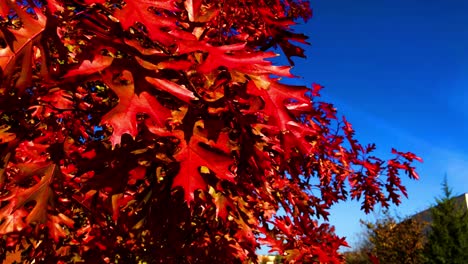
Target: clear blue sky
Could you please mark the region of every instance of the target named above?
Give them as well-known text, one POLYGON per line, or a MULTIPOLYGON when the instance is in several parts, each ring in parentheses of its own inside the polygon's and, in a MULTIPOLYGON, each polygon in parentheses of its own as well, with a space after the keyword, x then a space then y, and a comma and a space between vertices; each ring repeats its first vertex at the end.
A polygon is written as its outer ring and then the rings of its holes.
MULTIPOLYGON (((307 47, 307 60, 297 59, 293 73, 303 77, 296 82, 303 84, 320 83, 326 87, 322 92, 324 100, 334 103, 340 114, 344 114, 352 124, 361 143, 376 143, 378 148, 377 155, 388 158, 392 146, 402 151, 411 151, 424 158, 424 163, 417 166, 421 179, 417 181, 408 180, 405 175, 403 181, 408 189, 409 196, 398 208, 392 207, 391 211, 403 216, 410 215, 429 206, 440 193, 440 184, 445 174, 456 195, 468 191, 468 0, 312 0, 311 4, 315 15, 307 24, 298 26, 295 31, 305 33, 310 36, 311 47, 307 47)), ((372 214, 367 216, 359 210, 360 205, 356 202, 347 202, 333 207, 331 223, 335 225, 337 234, 346 237, 351 244, 356 241, 357 235, 362 229, 358 219, 374 219, 372 214)))

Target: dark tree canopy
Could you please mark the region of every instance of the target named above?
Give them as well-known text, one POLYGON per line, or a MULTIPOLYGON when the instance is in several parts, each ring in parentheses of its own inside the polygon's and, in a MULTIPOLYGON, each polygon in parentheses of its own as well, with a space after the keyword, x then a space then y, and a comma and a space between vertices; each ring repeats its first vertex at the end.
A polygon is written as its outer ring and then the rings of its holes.
POLYGON ((291 77, 290 66, 274 66, 269 59, 282 52, 291 63, 294 56, 304 57, 304 51, 297 43, 306 43, 306 36, 291 30, 296 20, 311 18, 310 2, 299 0, 220 1, 204 0, 23 0, 0 0, 0 235, 0 259, 17 247, 22 251, 24 263, 214 263, 256 260, 256 248, 263 244, 282 255, 288 263, 338 263, 341 259, 337 249, 346 244, 326 222, 319 224, 318 219, 327 219, 330 206, 349 197, 362 200, 362 209, 368 212, 377 204, 399 203, 401 194, 407 195, 399 175, 405 171, 410 178, 418 178, 411 161, 421 159, 411 153, 392 150, 395 158, 385 161, 373 156, 374 145, 363 146, 355 140, 352 126, 343 118, 338 118, 334 106, 319 99, 320 84, 310 87, 281 84, 280 78, 291 77))

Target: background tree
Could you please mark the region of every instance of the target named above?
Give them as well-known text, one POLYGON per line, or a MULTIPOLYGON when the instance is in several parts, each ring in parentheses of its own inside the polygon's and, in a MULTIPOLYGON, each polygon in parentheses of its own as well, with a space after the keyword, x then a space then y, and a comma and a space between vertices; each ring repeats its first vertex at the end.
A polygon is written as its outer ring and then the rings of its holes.
POLYGON ((367 263, 372 263, 372 257, 376 259, 380 263, 402 263, 413 264, 424 263, 424 255, 423 253, 426 240, 424 229, 427 224, 412 218, 402 219, 395 218, 385 211, 382 217, 373 222, 362 222, 366 229, 365 236, 362 246, 359 250, 364 253, 363 255, 372 256, 367 258, 367 263))
POLYGON ((443 197, 436 199, 436 205, 431 208, 431 227, 428 236, 428 242, 426 248, 427 263, 465 263, 468 258, 468 218, 465 201, 461 202, 457 201, 452 194, 452 191, 449 187, 446 176, 442 184, 443 197))
POLYGON ((346 244, 326 221, 318 224, 319 217, 327 220, 329 207, 350 197, 362 200, 362 209, 368 212, 377 204, 399 203, 400 194, 407 195, 398 175, 404 170, 411 178, 418 178, 411 161, 421 159, 410 153, 391 150, 396 156, 387 162, 371 155, 375 145, 364 146, 355 141, 353 127, 344 119, 338 118, 332 105, 319 100, 320 84, 309 87, 285 85, 279 82, 280 77, 293 77, 288 66, 274 66, 268 59, 278 55, 271 51, 277 47, 292 64, 291 56, 305 57, 302 49, 292 42, 305 43, 306 36, 291 31, 296 19, 307 20, 311 15, 308 1, 296 0, 225 1, 199 0, 66 0, 0 0, 0 215, 1 253, 20 247, 24 263, 72 263, 214 263, 256 260, 256 250, 262 243, 283 256, 287 262, 316 262, 335 263, 342 260, 337 248, 346 244))
POLYGON ((346 264, 372 264, 370 257, 370 251, 362 247, 358 247, 358 248, 351 251, 347 251, 343 253, 344 258, 346 264))

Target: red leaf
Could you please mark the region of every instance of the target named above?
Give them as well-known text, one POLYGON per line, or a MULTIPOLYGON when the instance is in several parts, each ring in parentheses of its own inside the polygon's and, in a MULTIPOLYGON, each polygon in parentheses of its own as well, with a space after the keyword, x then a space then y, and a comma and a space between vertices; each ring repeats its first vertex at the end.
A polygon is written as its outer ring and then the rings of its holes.
POLYGON ((24 219, 28 214, 28 212, 22 208, 21 208, 11 212, 13 213, 4 214, 3 210, 4 209, 0 210, 0 218, 1 218, 3 222, 0 226, 0 234, 6 234, 16 232, 18 232, 27 227, 28 225, 29 224, 25 223, 24 219))
POLYGON ((289 219, 290 218, 286 216, 284 217, 279 217, 274 221, 274 225, 281 230, 283 234, 290 238, 294 237, 293 236, 293 233, 291 229, 293 228, 292 225, 291 220, 289 219))
POLYGON ((47 4, 48 8, 53 15, 56 12, 62 12, 64 10, 64 6, 63 8, 62 3, 60 3, 56 0, 47 0, 47 4))
POLYGON ((70 77, 81 75, 88 75, 92 74, 97 73, 105 69, 112 64, 113 58, 108 56, 98 55, 96 55, 92 61, 88 60, 84 60, 79 67, 79 68, 68 71, 63 77, 65 78, 70 77))
POLYGON ((48 117, 53 113, 58 116, 62 116, 62 111, 67 110, 70 112, 74 109, 74 102, 72 101, 72 97, 68 91, 63 90, 55 88, 48 91, 48 94, 37 98, 40 104, 32 107, 29 109, 34 109, 33 116, 41 118, 48 117))
POLYGON ((396 154, 403 157, 409 161, 412 162, 410 161, 416 160, 420 162, 423 162, 423 159, 410 152, 400 152, 392 148, 392 154, 396 154))
MULTIPOLYGON (((9 203, 0 210, 0 219, 4 220, 8 219, 12 220, 10 216, 14 214, 16 220, 29 224, 34 222, 41 223, 45 223, 47 219, 47 212, 49 201, 52 195, 52 191, 50 184, 55 173, 56 165, 49 165, 43 169, 43 176, 39 182, 29 188, 14 187, 7 196, 0 197, 0 201, 8 201, 9 203), (23 210, 23 206, 30 201, 34 201, 36 202, 32 210, 27 215, 26 219, 17 219, 18 215, 24 216, 24 213, 15 213, 18 210, 23 210)), ((6 232, 10 232, 13 227, 8 221, 4 221, 0 226, 0 230, 6 232)), ((32 172, 31 175, 24 175, 27 176, 32 176, 32 172)), ((35 169, 30 172, 36 171, 35 169)), ((22 224, 18 225, 22 227, 22 224)), ((1 235, 6 233, 0 233, 1 235)))
POLYGON ((380 264, 380 262, 378 258, 373 254, 372 253, 368 253, 368 256, 370 260, 372 263, 373 264, 380 264))
POLYGON ((184 5, 187 11, 189 16, 189 20, 192 22, 194 22, 198 20, 199 13, 201 5, 203 1, 201 0, 186 0, 184 3, 184 5))
POLYGON ((121 193, 112 195, 111 199, 112 209, 112 219, 116 224, 120 214, 123 207, 127 206, 128 203, 134 199, 135 198, 131 195, 121 193))
POLYGON ((305 43, 306 36, 291 31, 295 18, 309 18, 308 0, 248 1, 156 0, 85 0, 68 2, 60 0, 28 1, 0 0, 0 13, 3 17, 0 33, 0 208, 0 234, 18 232, 4 237, 11 248, 17 243, 27 256, 37 261, 44 256, 59 260, 74 258, 85 263, 116 262, 116 247, 131 263, 137 256, 148 257, 141 247, 156 244, 150 257, 161 263, 176 261, 182 252, 187 262, 229 262, 233 259, 254 263, 259 238, 286 258, 285 262, 324 263, 340 263, 339 247, 346 244, 328 226, 317 222, 321 217, 326 223, 331 205, 347 199, 363 197, 363 209, 367 212, 377 204, 399 203, 400 195, 407 193, 398 174, 404 170, 410 177, 418 177, 410 161, 421 159, 413 154, 393 151, 398 156, 387 163, 371 156, 374 147, 363 148, 355 139, 351 124, 336 119, 336 111, 331 104, 316 101, 322 87, 314 83, 311 88, 281 84, 280 77, 293 77, 290 66, 274 66, 271 59, 278 55, 267 51, 279 46, 287 57, 304 55, 304 50, 290 42, 305 43), (166 187, 181 189, 185 205, 176 202, 166 187), (121 143, 123 133, 135 138, 121 143), (49 229, 49 240, 43 238, 43 230, 49 229))
POLYGON ((228 213, 228 207, 233 208, 235 207, 228 197, 225 196, 222 192, 218 192, 213 189, 215 188, 210 187, 209 190, 210 195, 212 196, 214 201, 213 201, 216 207, 216 217, 219 217, 225 221, 227 219, 228 213))
POLYGON ((84 0, 85 3, 89 5, 94 4, 102 4, 106 2, 108 0, 84 0))
POLYGON ((223 180, 234 181, 234 174, 228 169, 233 162, 232 158, 226 154, 222 154, 222 152, 216 152, 207 147, 204 146, 200 143, 210 144, 210 143, 203 134, 204 125, 202 121, 198 121, 195 126, 193 134, 188 145, 182 146, 182 150, 174 157, 180 162, 180 170, 173 182, 173 188, 179 186, 183 187, 185 195, 185 199, 189 204, 194 198, 194 192, 198 189, 206 189, 207 185, 201 176, 199 171, 202 166, 208 170, 201 168, 203 173, 214 172, 219 179, 223 180))
POLYGON ((313 148, 312 142, 306 139, 306 136, 312 135, 316 135, 318 132, 308 127, 293 121, 289 121, 286 125, 288 131, 283 134, 284 141, 283 142, 283 149, 286 154, 285 158, 289 160, 290 154, 289 154, 295 147, 299 150, 302 155, 311 155, 313 148))
POLYGON ((183 101, 189 103, 193 100, 197 100, 198 98, 193 94, 194 93, 183 86, 182 86, 167 80, 155 78, 147 77, 145 79, 150 83, 152 84, 158 89, 162 90, 171 94, 183 101))
POLYGON ((272 82, 266 90, 256 86, 254 82, 250 81, 248 84, 248 93, 254 95, 260 96, 264 102, 263 112, 268 116, 268 124, 279 126, 282 131, 286 131, 286 124, 290 121, 294 121, 289 114, 285 104, 288 100, 293 99, 297 102, 310 105, 310 100, 304 95, 309 89, 300 86, 296 87, 272 82))
POLYGON ((0 128, 0 144, 9 142, 15 139, 16 137, 17 136, 13 133, 7 132, 10 128, 9 126, 1 125, 0 128))
MULTIPOLYGON (((166 32, 161 30, 161 27, 167 27, 168 25, 160 22, 164 22, 164 16, 158 16, 150 11, 150 8, 162 9, 170 11, 177 11, 176 2, 175 0, 127 0, 122 8, 115 11, 115 16, 121 23, 124 29, 127 29, 135 25, 136 21, 143 24, 147 27, 149 36, 153 40, 157 40, 165 44, 169 44, 173 41, 166 32)), ((172 24, 172 28, 176 28, 175 20, 172 24)))
MULTIPOLYGON (((32 84, 32 68, 34 64, 34 55, 33 57, 34 46, 39 44, 38 43, 46 24, 46 17, 39 8, 35 8, 31 9, 36 13, 36 18, 31 15, 24 9, 12 1, 6 1, 7 5, 11 7, 21 19, 22 25, 21 29, 14 30, 14 40, 15 40, 11 46, 9 45, 5 48, 0 49, 0 68, 7 76, 14 67, 17 62, 16 60, 21 58, 21 71, 19 76, 16 80, 16 88, 22 90, 32 84)), ((0 11, 5 11, 6 5, 0 6, 3 10, 0 11)), ((9 81, 5 77, 3 81, 9 81)))
POLYGON ((320 95, 319 93, 324 87, 318 84, 314 83, 312 85, 312 96, 319 97, 320 95))
POLYGON ((137 167, 133 169, 129 172, 129 184, 133 185, 134 184, 135 184, 137 180, 141 180, 145 178, 146 172, 146 167, 140 166, 137 167))
POLYGON ((135 94, 132 74, 128 71, 123 71, 120 80, 114 79, 108 71, 103 77, 106 84, 116 93, 119 98, 119 104, 102 117, 101 123, 104 124, 109 125, 113 128, 113 132, 110 138, 113 147, 118 144, 120 144, 122 135, 126 133, 135 138, 138 132, 137 127, 137 113, 144 113, 148 114, 151 120, 156 127, 162 128, 165 126, 165 122, 170 116, 170 111, 159 103, 155 97, 146 92, 142 92, 139 96, 135 94))
POLYGON ((9 14, 10 8, 8 4, 8 0, 4 0, 6 1, 0 1, 0 16, 2 16, 4 18, 9 14))
POLYGON ((262 76, 267 79, 272 74, 289 77, 293 77, 289 71, 291 67, 285 66, 273 66, 271 61, 265 59, 276 57, 278 55, 272 52, 245 52, 245 44, 241 44, 237 44, 213 47, 213 46, 207 44, 203 46, 200 45, 192 47, 193 50, 201 50, 209 53, 206 59, 199 67, 199 71, 203 73, 208 73, 222 66, 226 67, 231 70, 235 70, 254 76, 258 78, 262 76))
POLYGON ((62 225, 65 225, 71 228, 74 226, 74 221, 63 214, 59 213, 57 216, 53 215, 50 216, 48 221, 47 224, 49 230, 49 234, 56 243, 62 238, 67 237, 65 236, 69 235, 62 227, 62 225))

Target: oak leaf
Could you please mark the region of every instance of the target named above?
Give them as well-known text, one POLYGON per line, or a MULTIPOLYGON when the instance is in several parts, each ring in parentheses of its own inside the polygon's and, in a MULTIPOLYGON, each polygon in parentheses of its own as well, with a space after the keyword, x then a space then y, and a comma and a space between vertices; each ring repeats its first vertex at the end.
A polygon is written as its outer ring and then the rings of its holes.
MULTIPOLYGON (((22 90, 32 83, 34 60, 33 52, 36 45, 40 45, 41 34, 44 30, 47 21, 46 17, 39 8, 31 8, 35 12, 35 16, 31 15, 25 10, 11 1, 6 1, 6 5, 1 6, 2 10, 8 6, 14 10, 24 25, 19 29, 13 30, 5 29, 4 32, 0 31, 0 38, 4 38, 7 39, 5 33, 14 34, 14 41, 12 41, 10 45, 0 49, 0 69, 5 76, 10 76, 17 63, 21 63, 21 71, 18 78, 16 79, 15 84, 18 89, 22 90), (16 61, 21 58, 21 62, 16 61)), ((3 78, 2 82, 7 83, 10 78, 3 78)), ((42 64, 46 61, 42 60, 42 64)))
MULTIPOLYGON (((163 22, 169 21, 162 15, 158 16, 149 10, 153 9, 157 9, 171 11, 177 11, 176 2, 175 0, 125 0, 125 5, 115 11, 115 16, 120 22, 124 29, 128 29, 133 26, 138 22, 146 26, 149 36, 152 40, 156 40, 166 44, 173 42, 167 32, 162 30, 163 27, 167 27, 168 23, 163 22)), ((170 24, 172 28, 176 28, 175 19, 174 22, 170 24)))
POLYGON ((295 121, 291 116, 285 104, 293 100, 297 103, 301 103, 310 105, 310 99, 304 94, 309 90, 305 87, 299 86, 294 86, 277 83, 271 83, 266 90, 260 87, 258 87, 252 80, 248 84, 248 93, 254 95, 260 96, 264 102, 263 107, 263 112, 267 115, 268 123, 269 124, 277 126, 283 131, 287 131, 288 127, 287 126, 288 122, 295 121))
POLYGON ((64 78, 81 75, 89 75, 97 73, 105 69, 112 64, 113 58, 109 56, 106 56, 98 54, 99 55, 96 55, 92 61, 88 60, 84 60, 79 66, 77 69, 73 69, 67 72, 63 77, 64 78))
POLYGON ((193 92, 189 90, 185 87, 177 84, 173 82, 167 80, 156 78, 146 77, 145 79, 151 84, 155 86, 158 89, 169 93, 173 95, 179 99, 187 103, 189 103, 193 100, 197 100, 198 99, 194 94, 193 92))
POLYGON ((143 92, 138 95, 135 92, 132 74, 128 71, 123 71, 120 77, 114 78, 110 72, 105 73, 104 77, 104 81, 116 94, 119 98, 119 104, 103 116, 101 122, 103 124, 110 125, 113 129, 112 135, 109 139, 114 147, 121 142, 121 138, 123 134, 128 134, 135 138, 138 132, 137 127, 137 114, 142 113, 146 113, 156 127, 164 128, 165 122, 171 115, 170 111, 159 103, 156 98, 147 92, 143 92))
POLYGON ((179 172, 175 177, 173 183, 173 188, 180 186, 183 188, 185 200, 189 204, 194 198, 194 192, 199 189, 205 190, 207 188, 207 184, 201 176, 200 172, 205 173, 213 172, 220 180, 235 181, 235 176, 230 170, 233 160, 230 155, 219 148, 209 146, 214 144, 209 141, 204 133, 204 122, 201 120, 194 125, 194 132, 190 139, 188 144, 184 143, 182 144, 180 152, 175 155, 176 160, 180 162, 180 168, 179 172))
MULTIPOLYGON (((27 188, 16 187, 7 195, 0 197, 0 201, 8 201, 7 205, 0 209, 0 219, 4 220, 11 219, 12 214, 14 216, 14 220, 28 224, 35 222, 40 223, 45 223, 47 219, 47 211, 50 200, 52 196, 52 190, 50 185, 56 171, 56 166, 51 164, 39 170, 33 170, 29 176, 32 176, 33 172, 38 171, 42 171, 43 175, 40 181, 31 187, 27 188), (35 204, 32 210, 28 213, 23 212, 25 203, 35 200, 35 204), (19 213, 14 213, 18 210, 22 211, 19 213), (26 215, 27 215, 25 219, 21 218, 26 215)), ((9 221, 5 221, 0 225, 0 229, 8 233, 8 229, 14 228, 10 226, 9 221)))

